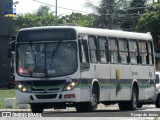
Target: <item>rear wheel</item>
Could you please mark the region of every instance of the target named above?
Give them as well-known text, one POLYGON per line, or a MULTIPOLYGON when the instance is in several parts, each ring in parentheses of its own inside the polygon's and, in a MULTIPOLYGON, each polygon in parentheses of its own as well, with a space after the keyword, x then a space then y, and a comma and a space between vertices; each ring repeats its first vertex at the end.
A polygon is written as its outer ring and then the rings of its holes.
POLYGON ((155 103, 156 108, 160 108, 160 95, 158 95, 158 96, 155 103))
POLYGON ((77 104, 76 106, 76 110, 79 112, 91 112, 96 111, 98 103, 98 91, 95 86, 94 88, 93 86, 92 90, 91 99, 90 97, 90 102, 82 103, 77 104))
POLYGON ((118 105, 119 105, 119 109, 122 110, 127 110, 128 108, 127 104, 128 105, 127 103, 129 102, 119 102, 118 105))
POLYGON ((138 93, 136 88, 134 87, 132 91, 132 98, 130 102, 130 107, 129 105, 130 110, 135 110, 137 108, 138 102, 138 93))
POLYGON ((142 103, 138 103, 137 108, 142 108, 143 104, 142 103))
POLYGON ((43 105, 41 104, 30 104, 31 110, 33 113, 42 113, 44 109, 43 105))
POLYGON ((136 88, 134 87, 132 90, 132 94, 131 101, 126 102, 122 102, 118 103, 120 111, 121 110, 135 110, 137 108, 138 102, 138 93, 136 88))

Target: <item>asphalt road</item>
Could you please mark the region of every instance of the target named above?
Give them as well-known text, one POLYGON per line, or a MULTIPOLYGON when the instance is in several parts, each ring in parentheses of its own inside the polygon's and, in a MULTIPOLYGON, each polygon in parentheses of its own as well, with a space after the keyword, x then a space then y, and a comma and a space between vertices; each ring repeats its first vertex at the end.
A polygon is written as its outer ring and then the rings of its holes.
POLYGON ((0 116, 0 120, 1 118, 1 117, 6 120, 10 120, 11 118, 14 120, 21 119, 25 117, 26 119, 24 120, 32 120, 30 119, 39 120, 160 120, 160 110, 159 108, 155 108, 155 105, 143 105, 143 107, 134 111, 120 111, 118 106, 117 104, 115 105, 105 106, 101 104, 100 106, 99 104, 97 111, 95 112, 87 112, 81 113, 76 111, 75 108, 60 109, 56 110, 52 109, 45 109, 43 113, 38 115, 37 117, 33 117, 33 116, 30 109, 6 109, 0 110, 1 115, 0 116))
POLYGON ((73 108, 64 109, 60 110, 46 110, 42 113, 42 117, 95 117, 93 118, 100 117, 110 117, 114 118, 123 117, 141 117, 145 118, 143 117, 155 118, 160 117, 160 109, 154 107, 156 106, 152 105, 145 105, 140 109, 138 109, 134 111, 120 111, 118 107, 118 105, 113 105, 109 106, 105 106, 99 107, 97 111, 95 112, 86 112, 82 113, 78 112, 73 108))

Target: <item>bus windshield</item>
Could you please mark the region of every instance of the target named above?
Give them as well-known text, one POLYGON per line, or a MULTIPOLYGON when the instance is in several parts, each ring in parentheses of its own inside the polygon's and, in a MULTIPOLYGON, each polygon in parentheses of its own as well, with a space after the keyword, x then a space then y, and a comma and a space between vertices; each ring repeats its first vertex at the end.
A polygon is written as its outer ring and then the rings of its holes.
POLYGON ((77 69, 77 49, 76 42, 70 41, 66 42, 60 42, 40 43, 35 43, 19 44, 17 48, 17 69, 17 73, 22 76, 37 77, 54 77, 68 75, 74 73, 77 69))

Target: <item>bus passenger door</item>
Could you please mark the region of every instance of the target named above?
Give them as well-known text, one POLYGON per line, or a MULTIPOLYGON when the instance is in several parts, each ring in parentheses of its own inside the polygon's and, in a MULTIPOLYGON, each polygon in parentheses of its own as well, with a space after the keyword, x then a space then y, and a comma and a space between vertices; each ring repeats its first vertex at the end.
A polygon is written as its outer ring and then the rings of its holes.
POLYGON ((90 98, 90 87, 91 83, 90 74, 90 66, 89 62, 88 47, 87 42, 85 38, 81 37, 78 42, 79 46, 79 56, 80 60, 79 64, 80 68, 80 78, 81 92, 80 101, 88 101, 90 98))

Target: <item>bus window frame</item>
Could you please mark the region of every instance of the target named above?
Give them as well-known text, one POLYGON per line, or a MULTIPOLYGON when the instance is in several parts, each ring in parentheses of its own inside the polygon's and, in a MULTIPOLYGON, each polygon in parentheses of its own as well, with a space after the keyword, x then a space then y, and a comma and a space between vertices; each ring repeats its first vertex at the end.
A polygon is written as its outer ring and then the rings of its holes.
POLYGON ((130 64, 130 60, 129 47, 129 43, 127 38, 118 38, 118 49, 119 59, 119 63, 123 64, 121 65, 126 65, 130 64), (120 50, 120 46, 119 42, 121 41, 126 41, 127 47, 127 51, 124 51, 120 50), (126 63, 122 63, 121 58, 120 52, 121 53, 127 53, 128 55, 126 59, 128 61, 126 63))
POLYGON ((143 40, 138 40, 138 45, 139 51, 138 50, 139 54, 139 64, 144 66, 148 66, 149 65, 148 54, 148 46, 147 41, 143 40), (146 52, 140 51, 140 47, 142 47, 139 43, 145 43, 146 47, 146 52), (142 55, 141 57, 142 54, 147 54, 146 57, 146 63, 144 65, 142 62, 142 57, 141 59, 142 55))
POLYGON ((99 54, 98 56, 97 46, 98 47, 97 43, 97 39, 95 35, 88 35, 88 43, 89 53, 90 63, 98 63, 99 60, 98 59, 99 54), (94 39, 95 45, 95 49, 90 48, 90 41, 89 43, 90 39, 91 37, 93 41, 94 39), (97 61, 94 62, 93 60, 92 62, 91 51, 95 51, 96 58, 94 59, 97 61))
POLYGON ((139 63, 139 52, 138 43, 137 39, 128 39, 129 52, 129 56, 130 64, 133 65, 138 65, 139 63), (136 43, 137 51, 135 52, 136 51, 131 51, 130 48, 130 42, 133 41, 136 43), (133 53, 137 54, 136 61, 137 59, 137 63, 132 63, 131 60, 131 53, 133 53))
POLYGON ((112 64, 119 64, 119 53, 118 42, 117 37, 108 37, 108 42, 107 40, 108 45, 109 57, 109 62, 112 64), (114 40, 116 44, 117 48, 116 50, 113 50, 109 48, 109 41, 111 41, 114 40), (117 61, 113 63, 111 60, 111 53, 113 52, 117 54, 117 61))
POLYGON ((105 64, 109 63, 109 56, 108 45, 108 41, 107 37, 103 36, 97 36, 97 40, 98 48, 97 50, 98 54, 98 60, 100 64, 105 64), (101 49, 100 46, 99 42, 100 40, 98 39, 101 39, 105 40, 105 45, 104 49, 101 49), (106 61, 104 62, 101 61, 101 52, 104 52, 105 53, 106 61))

